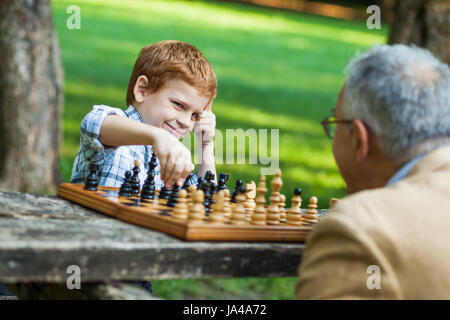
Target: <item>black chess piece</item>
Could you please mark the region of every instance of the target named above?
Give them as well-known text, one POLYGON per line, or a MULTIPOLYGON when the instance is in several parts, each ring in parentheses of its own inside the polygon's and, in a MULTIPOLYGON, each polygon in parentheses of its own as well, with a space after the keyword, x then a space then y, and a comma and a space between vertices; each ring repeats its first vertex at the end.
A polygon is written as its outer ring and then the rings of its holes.
POLYGON ((226 183, 229 177, 228 174, 223 173, 219 173, 218 182, 218 187, 219 191, 226 189, 228 189, 228 186, 227 188, 226 183))
POLYGON ((154 199, 155 189, 155 182, 154 180, 155 176, 155 172, 153 171, 149 171, 149 173, 147 179, 146 179, 141 191, 141 196, 139 196, 143 199, 154 199))
POLYGON ((133 194, 139 194, 140 190, 140 183, 139 176, 138 176, 140 171, 139 164, 140 164, 138 160, 135 160, 135 164, 132 170, 133 172, 133 176, 131 177, 132 191, 133 194))
POLYGON ((153 152, 151 159, 149 163, 149 172, 154 171, 158 164, 157 163, 157 158, 155 154, 153 152))
POLYGON ((207 182, 211 182, 214 179, 215 175, 209 170, 207 171, 206 172, 204 176, 204 180, 209 181, 207 182))
POLYGON ((237 196, 241 186, 242 186, 243 182, 242 180, 238 179, 236 182, 235 190, 232 195, 230 201, 234 203, 237 203, 236 199, 236 195, 237 196))
POLYGON ((200 187, 202 183, 204 180, 202 177, 199 177, 198 180, 196 187, 198 189, 200 189, 200 187))
POLYGON ((206 180, 204 180, 200 186, 200 190, 202 190, 204 194, 204 200, 203 204, 205 208, 206 213, 209 213, 210 211, 211 199, 211 183, 206 180))
POLYGON ((119 193, 120 196, 129 197, 133 196, 132 192, 131 175, 132 175, 131 171, 126 171, 125 174, 125 179, 123 183, 120 188, 119 193))
POLYGON ((166 187, 165 185, 161 190, 159 196, 160 199, 169 199, 171 194, 171 189, 166 187))
POLYGON ((189 185, 193 184, 191 182, 192 177, 196 174, 193 172, 191 172, 185 180, 182 188, 186 190, 187 192, 189 185))
POLYGON ((302 192, 302 189, 300 188, 295 188, 294 191, 294 195, 299 196, 301 196, 302 192))
POLYGON ((86 179, 86 182, 84 188, 86 190, 92 191, 96 191, 98 186, 98 178, 97 174, 98 166, 97 164, 91 162, 89 165, 89 168, 90 172, 86 179))
POLYGON ((147 178, 145 181, 141 191, 141 198, 146 199, 154 199, 155 189, 155 179, 156 173, 155 169, 157 166, 157 159, 155 154, 153 154, 149 163, 148 162, 149 168, 147 178))
POLYGON ((181 189, 181 187, 177 185, 174 185, 171 191, 171 194, 169 199, 167 203, 167 206, 171 207, 175 207, 176 203, 177 205, 178 198, 178 194, 181 189))

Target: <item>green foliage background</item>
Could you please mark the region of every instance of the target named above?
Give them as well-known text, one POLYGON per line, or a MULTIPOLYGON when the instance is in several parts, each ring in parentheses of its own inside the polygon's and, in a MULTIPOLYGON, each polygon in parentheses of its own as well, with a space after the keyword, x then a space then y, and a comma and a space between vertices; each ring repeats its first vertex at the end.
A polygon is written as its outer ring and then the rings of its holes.
MULTIPOLYGON (((81 120, 95 104, 103 104, 126 109, 125 98, 130 74, 140 49, 147 44, 169 39, 182 40, 198 47, 214 67, 218 80, 218 94, 213 106, 217 119, 217 128, 225 134, 225 129, 279 129, 279 167, 283 170, 283 191, 289 199, 294 187, 302 187, 304 200, 313 195, 319 196, 319 208, 327 208, 330 197, 341 197, 345 195, 344 184, 339 174, 331 152, 331 141, 325 136, 319 123, 322 118, 330 114, 345 78, 343 71, 350 58, 377 43, 385 43, 387 32, 385 26, 380 30, 368 30, 364 21, 348 21, 233 3, 224 2, 109 0, 90 1, 56 0, 52 2, 54 22, 60 44, 65 75, 64 138, 62 153, 62 165, 64 180, 69 181, 73 161, 79 146, 79 128, 81 120), (78 5, 81 10, 81 30, 69 30, 65 21, 71 15, 65 11, 71 5, 78 5)), ((200 280, 154 281, 153 286, 156 294, 169 299, 196 298, 225 299, 235 297, 258 299, 291 299, 296 278, 278 278, 256 279, 225 279, 200 280)), ((230 173, 229 187, 238 179, 246 182, 259 180, 261 164, 217 164, 217 171, 230 173)))

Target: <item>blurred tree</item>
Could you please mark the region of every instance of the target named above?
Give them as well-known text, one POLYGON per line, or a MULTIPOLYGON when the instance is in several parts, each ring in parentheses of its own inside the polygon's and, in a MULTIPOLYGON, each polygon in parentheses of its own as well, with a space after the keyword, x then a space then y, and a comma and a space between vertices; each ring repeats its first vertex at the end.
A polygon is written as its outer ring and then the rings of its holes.
POLYGON ((61 140, 60 120, 62 112, 63 95, 62 86, 63 80, 58 41, 53 28, 50 1, 46 0, 0 0, 0 189, 28 192, 53 192, 61 179, 59 160, 59 148, 61 140))
MULTIPOLYGON (((397 43, 412 44, 429 49, 431 51, 445 62, 450 63, 450 0, 402 0, 395 3, 395 11, 388 42, 390 44, 397 43)), ((385 0, 391 2, 393 0, 385 0)))

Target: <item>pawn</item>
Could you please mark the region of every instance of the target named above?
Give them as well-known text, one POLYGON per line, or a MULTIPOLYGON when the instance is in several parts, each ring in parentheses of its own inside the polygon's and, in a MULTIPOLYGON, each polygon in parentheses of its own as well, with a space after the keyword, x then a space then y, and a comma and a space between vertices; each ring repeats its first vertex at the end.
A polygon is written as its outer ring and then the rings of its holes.
POLYGON ((309 203, 308 208, 303 218, 303 221, 308 224, 313 224, 317 223, 319 219, 318 217, 317 204, 318 200, 317 197, 313 196, 310 199, 309 203))
POLYGON ((178 201, 175 206, 172 212, 173 217, 178 219, 185 220, 188 218, 188 214, 189 212, 187 204, 187 191, 183 189, 181 189, 178 194, 178 201))
POLYGON ((175 207, 175 206, 177 203, 179 195, 179 191, 181 190, 181 187, 177 185, 174 185, 172 188, 169 199, 168 198, 167 206, 171 207, 175 207))
POLYGON ((286 224, 288 225, 297 226, 301 226, 302 224, 302 220, 303 218, 301 212, 301 201, 302 203, 301 194, 302 190, 300 188, 296 188, 294 191, 294 195, 291 200, 292 204, 290 209, 288 210, 286 218, 286 224))
POLYGON ((224 193, 222 192, 218 192, 213 195, 213 198, 214 202, 211 206, 211 212, 209 216, 209 220, 208 222, 215 224, 224 223, 225 218, 223 213, 224 203, 224 193))
POLYGON ((188 207, 190 211, 194 203, 193 198, 195 190, 196 192, 196 187, 193 185, 189 185, 187 190, 188 192, 188 207))
POLYGON ((159 196, 160 199, 169 199, 171 194, 171 189, 166 187, 165 185, 161 190, 159 196))
POLYGON ((279 207, 280 195, 280 190, 283 184, 281 177, 281 170, 277 169, 275 176, 272 180, 271 183, 272 190, 270 198, 270 203, 267 209, 267 224, 274 225, 279 225, 281 216, 279 207))
POLYGON ((132 192, 131 175, 132 174, 131 171, 126 171, 125 174, 125 178, 124 182, 121 186, 119 191, 119 195, 122 196, 126 197, 130 197, 132 196, 132 192))
POLYGON ((243 182, 243 181, 239 179, 236 181, 235 190, 232 195, 231 198, 231 202, 233 203, 237 203, 236 196, 238 195, 240 187, 242 186, 243 182))
POLYGON ((133 172, 133 176, 131 177, 132 191, 133 194, 139 194, 140 190, 140 186, 139 175, 140 170, 139 165, 140 167, 140 161, 137 159, 135 159, 134 164, 134 166, 132 170, 133 172))
POLYGON ((231 197, 230 195, 230 191, 227 187, 226 189, 223 189, 224 197, 224 203, 223 214, 225 218, 227 221, 230 220, 232 214, 230 202, 231 197))
POLYGON ((155 191, 155 184, 154 180, 155 172, 153 171, 154 172, 150 172, 148 177, 145 182, 142 188, 141 195, 140 194, 141 199, 154 199, 155 191))
POLYGON ((90 172, 86 179, 86 182, 84 188, 86 190, 92 191, 96 191, 98 186, 98 177, 97 175, 98 165, 92 162, 89 164, 89 168, 90 172))
POLYGON ((246 184, 246 189, 247 191, 245 195, 246 195, 246 197, 245 208, 248 215, 251 215, 256 205, 255 201, 256 193, 256 185, 254 181, 249 182, 251 183, 246 184))
POLYGON ((241 185, 236 196, 236 199, 237 203, 234 207, 232 211, 231 222, 232 225, 242 225, 246 224, 246 214, 244 204, 246 200, 245 193, 245 186, 241 185))
POLYGON ((195 190, 192 195, 192 198, 193 204, 189 211, 188 220, 189 223, 201 223, 205 216, 205 209, 203 205, 204 198, 203 191, 201 190, 195 190))
POLYGON ((223 173, 219 173, 218 182, 218 187, 219 191, 222 190, 227 189, 226 183, 229 177, 228 174, 223 173))
POLYGON ((266 177, 263 175, 261 175, 258 185, 257 190, 256 188, 257 196, 255 202, 256 202, 256 206, 253 211, 253 213, 251 217, 251 224, 256 225, 266 225, 266 212, 265 203, 266 205, 265 195, 267 191, 266 184, 266 177))

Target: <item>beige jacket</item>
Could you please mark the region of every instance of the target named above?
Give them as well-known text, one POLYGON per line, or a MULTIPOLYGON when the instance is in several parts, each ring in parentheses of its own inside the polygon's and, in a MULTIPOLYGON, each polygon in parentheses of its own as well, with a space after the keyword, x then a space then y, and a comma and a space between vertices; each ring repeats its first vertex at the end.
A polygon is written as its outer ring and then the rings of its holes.
POLYGON ((391 186, 357 193, 341 200, 314 229, 309 238, 299 271, 299 280, 295 289, 295 299, 450 299, 450 147, 446 146, 431 152, 418 162, 404 179, 391 186), (378 278, 377 265, 380 271, 378 278))

